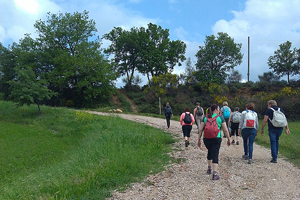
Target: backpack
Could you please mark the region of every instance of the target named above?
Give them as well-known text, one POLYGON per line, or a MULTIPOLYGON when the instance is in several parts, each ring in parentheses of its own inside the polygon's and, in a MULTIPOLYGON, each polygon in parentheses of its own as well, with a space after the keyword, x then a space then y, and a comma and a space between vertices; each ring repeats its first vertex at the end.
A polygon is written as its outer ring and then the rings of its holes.
POLYGON ((220 130, 217 123, 217 118, 219 115, 216 116, 212 118, 208 118, 207 116, 207 120, 205 124, 204 133, 204 137, 208 139, 212 139, 217 137, 219 133, 220 130))
POLYGON ((234 112, 233 113, 232 118, 232 122, 235 123, 239 123, 241 119, 241 113, 237 111, 236 111, 234 112))
POLYGON ((247 110, 243 112, 246 112, 244 120, 244 127, 249 128, 254 128, 255 126, 255 122, 257 115, 254 111, 253 111, 252 111, 247 110))
POLYGON ((201 107, 197 107, 197 116, 202 116, 203 114, 201 107))
POLYGON ((191 114, 189 114, 185 113, 185 116, 183 120, 185 124, 191 124, 192 122, 191 114))
POLYGON ((168 106, 166 108, 166 112, 169 116, 171 113, 171 108, 172 107, 168 106))
POLYGON ((223 107, 223 116, 225 119, 229 119, 230 115, 229 107, 227 105, 225 109, 225 107, 223 107))
POLYGON ((272 107, 269 109, 273 110, 273 119, 271 120, 269 119, 273 126, 276 127, 285 127, 287 124, 287 120, 283 112, 280 111, 280 108, 277 109, 279 110, 274 110, 272 107))

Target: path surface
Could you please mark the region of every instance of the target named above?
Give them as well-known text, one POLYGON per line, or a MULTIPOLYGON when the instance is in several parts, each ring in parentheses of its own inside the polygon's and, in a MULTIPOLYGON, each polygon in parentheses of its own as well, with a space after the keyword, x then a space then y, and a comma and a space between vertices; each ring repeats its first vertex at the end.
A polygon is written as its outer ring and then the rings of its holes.
MULTIPOLYGON (((254 163, 250 165, 247 161, 242 159, 243 149, 242 141, 240 138, 240 145, 232 145, 228 147, 223 140, 219 158, 219 170, 220 180, 214 181, 211 180, 211 175, 206 174, 207 167, 206 160, 206 152, 199 149, 196 144, 197 137, 196 128, 194 124, 191 136, 191 144, 187 149, 184 145, 184 141, 181 137, 181 127, 178 121, 171 120, 171 128, 167 131, 171 133, 176 137, 180 138, 179 142, 174 144, 174 150, 171 155, 177 158, 182 158, 187 160, 184 162, 172 164, 166 167, 166 170, 158 174, 149 176, 141 183, 133 183, 130 188, 123 192, 114 191, 113 196, 110 200, 118 199, 131 200, 161 200, 165 199, 172 200, 180 200, 187 199, 191 200, 208 199, 250 199, 273 199, 294 199, 300 199, 300 169, 285 161, 283 157, 279 157, 277 164, 270 163, 271 157, 270 150, 254 144, 254 148, 253 157, 254 163)), ((157 128, 165 130, 166 126, 165 120, 152 117, 122 114, 115 114, 125 119, 137 121, 157 128)), ((94 114, 107 115, 103 113, 93 112, 94 114)))

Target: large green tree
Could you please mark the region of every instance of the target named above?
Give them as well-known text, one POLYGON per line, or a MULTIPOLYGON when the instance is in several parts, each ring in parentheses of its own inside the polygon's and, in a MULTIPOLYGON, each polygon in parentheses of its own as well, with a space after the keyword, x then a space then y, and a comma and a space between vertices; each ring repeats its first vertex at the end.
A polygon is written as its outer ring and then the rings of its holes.
POLYGON ((171 73, 176 65, 181 66, 183 61, 187 58, 184 56, 186 49, 186 44, 179 40, 171 41, 169 37, 169 29, 164 29, 160 26, 150 23, 149 22, 148 27, 144 32, 140 33, 144 35, 144 37, 140 37, 144 40, 140 41, 143 47, 142 50, 143 51, 142 56, 142 67, 139 68, 139 72, 140 72, 148 77, 148 81, 150 82, 150 76, 152 77, 160 75, 163 75, 167 73, 171 73))
POLYGON ((129 32, 119 27, 114 28, 111 32, 104 35, 103 38, 112 41, 110 45, 105 51, 106 53, 113 54, 112 62, 119 74, 127 76, 127 83, 130 85, 134 77, 134 72, 137 71, 148 77, 149 84, 152 77, 172 72, 174 68, 178 63, 179 67, 185 59, 185 52, 186 46, 183 42, 178 40, 172 42, 169 38, 169 30, 151 23, 149 23, 147 28, 142 27, 138 28, 131 28, 129 32))
POLYGON ((109 47, 104 51, 109 54, 113 54, 114 56, 111 61, 112 65, 113 65, 115 70, 118 72, 119 76, 123 76, 126 75, 126 79, 124 81, 130 85, 134 78, 134 73, 137 69, 140 63, 141 55, 140 34, 140 29, 134 27, 127 31, 121 28, 122 27, 117 27, 108 33, 103 36, 103 38, 112 42, 109 47))
POLYGON ((48 88, 48 82, 45 78, 40 72, 40 67, 38 61, 36 43, 28 34, 24 39, 21 39, 19 44, 15 44, 11 50, 14 56, 12 60, 15 65, 14 68, 14 74, 12 78, 11 75, 7 76, 11 78, 7 83, 9 84, 9 99, 17 103, 21 106, 25 104, 29 105, 32 104, 38 104, 38 112, 40 115, 40 105, 43 101, 48 100, 52 97, 55 93, 48 88))
POLYGON ((39 47, 39 60, 41 73, 44 73, 48 80, 51 80, 49 87, 60 94, 58 99, 69 100, 73 101, 75 106, 85 106, 92 103, 107 99, 110 95, 114 87, 113 81, 117 79, 113 69, 101 52, 100 47, 101 44, 99 39, 96 35, 96 29, 94 20, 90 20, 86 10, 82 13, 76 12, 72 14, 68 13, 62 14, 63 13, 54 14, 48 13, 46 21, 38 20, 34 26, 38 33, 37 43, 39 47))
POLYGON ((196 54, 197 60, 196 67, 197 71, 196 76, 198 80, 206 85, 212 82, 220 84, 224 83, 227 77, 227 73, 242 62, 243 55, 241 52, 241 44, 235 43, 233 38, 232 38, 226 33, 219 32, 216 37, 215 35, 207 36, 203 46, 199 46, 199 50, 196 54))
POLYGON ((15 58, 17 57, 15 51, 14 52, 15 46, 17 44, 12 45, 12 46, 7 48, 5 47, 0 43, 0 86, 0 90, 3 94, 4 95, 3 97, 6 101, 10 93, 9 86, 10 88, 10 86, 8 82, 9 81, 15 77, 15 72, 14 68, 16 65, 16 60, 15 58))
POLYGON ((289 41, 279 45, 279 49, 275 51, 273 56, 268 57, 268 62, 269 68, 273 70, 275 74, 279 75, 281 77, 285 75, 287 76, 288 82, 289 84, 290 82, 290 76, 296 75, 297 74, 297 70, 296 61, 297 60, 296 55, 296 49, 291 49, 292 43, 289 41))

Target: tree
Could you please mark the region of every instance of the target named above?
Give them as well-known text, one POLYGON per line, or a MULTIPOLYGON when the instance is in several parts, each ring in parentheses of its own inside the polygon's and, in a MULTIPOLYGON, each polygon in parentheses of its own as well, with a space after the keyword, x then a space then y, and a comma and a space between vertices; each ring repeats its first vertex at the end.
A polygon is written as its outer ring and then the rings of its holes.
POLYGON ((112 67, 101 53, 100 47, 101 43, 96 34, 95 21, 89 19, 88 12, 85 11, 82 13, 75 12, 74 14, 66 13, 52 14, 48 13, 46 21, 38 20, 34 26, 38 33, 37 41, 39 48, 39 58, 38 62, 40 71, 50 80, 49 87, 53 90, 60 93, 59 99, 72 100, 76 106, 86 106, 86 104, 106 100, 111 94, 114 87, 113 81, 117 79, 112 67))
POLYGON ((112 59, 112 64, 120 76, 126 75, 126 80, 124 80, 126 84, 131 85, 134 78, 134 73, 138 66, 141 57, 140 55, 141 51, 140 40, 139 35, 140 37, 140 29, 136 28, 131 28, 130 31, 123 30, 121 27, 118 27, 113 29, 110 33, 104 35, 103 38, 111 41, 112 42, 108 48, 104 51, 105 53, 114 54, 114 56, 112 59))
POLYGON ((37 55, 36 42, 27 34, 26 37, 20 40, 20 44, 15 44, 13 50, 15 56, 14 61, 15 65, 14 70, 15 75, 12 79, 8 81, 9 86, 9 99, 16 102, 21 106, 25 104, 29 105, 34 103, 38 105, 38 113, 41 113, 40 109, 40 105, 42 101, 50 99, 55 93, 47 88, 48 84, 46 79, 39 73, 39 66, 37 60, 36 53, 37 55))
POLYGON ((15 44, 11 47, 5 48, 0 42, 0 72, 1 76, 0 81, 0 91, 4 94, 3 98, 5 99, 3 100, 7 100, 10 93, 8 81, 14 78, 15 76, 15 72, 14 68, 16 65, 16 57, 14 49, 16 44, 15 44))
POLYGON ((239 83, 242 79, 242 75, 238 72, 240 71, 234 70, 232 70, 228 77, 227 82, 230 83, 239 83))
POLYGON ((180 40, 172 41, 169 38, 169 29, 164 29, 160 26, 154 25, 156 24, 149 23, 147 28, 145 32, 141 32, 141 39, 144 39, 141 41, 142 49, 142 65, 139 69, 139 72, 147 76, 150 84, 150 76, 155 77, 153 76, 163 75, 167 73, 171 73, 177 64, 180 66, 182 65, 181 63, 186 59, 184 55, 186 50, 186 44, 180 40))
POLYGON ((279 81, 280 77, 276 75, 272 72, 264 72, 262 76, 258 76, 258 77, 261 83, 262 82, 266 82, 273 83, 271 82, 279 81))
POLYGON ((178 40, 176 41, 170 41, 169 36, 169 29, 162 29, 160 26, 150 23, 147 29, 143 27, 139 28, 131 28, 129 32, 119 27, 115 28, 109 33, 104 35, 103 38, 111 41, 110 46, 104 51, 107 53, 114 54, 112 62, 119 74, 127 76, 127 83, 131 84, 134 77, 134 73, 137 69, 141 74, 148 76, 147 77, 150 84, 150 78, 162 74, 171 73, 176 65, 177 64, 180 66, 185 59, 184 52, 185 54, 186 45, 182 42, 178 40))
POLYGON ((280 76, 281 77, 287 75, 289 85, 290 83, 290 76, 296 75, 297 74, 296 57, 296 49, 291 49, 291 47, 292 43, 288 41, 284 43, 279 45, 279 49, 274 52, 274 56, 270 56, 268 59, 268 64, 270 69, 273 69, 274 73, 280 76))
POLYGON ((221 84, 225 82, 227 76, 226 72, 232 69, 238 65, 241 64, 243 55, 240 51, 242 45, 234 43, 234 39, 232 38, 226 33, 219 32, 216 36, 212 35, 210 36, 206 36, 206 39, 203 46, 198 47, 200 48, 196 55, 197 59, 196 68, 198 70, 196 74, 197 79, 203 83, 209 84, 211 82, 221 84))

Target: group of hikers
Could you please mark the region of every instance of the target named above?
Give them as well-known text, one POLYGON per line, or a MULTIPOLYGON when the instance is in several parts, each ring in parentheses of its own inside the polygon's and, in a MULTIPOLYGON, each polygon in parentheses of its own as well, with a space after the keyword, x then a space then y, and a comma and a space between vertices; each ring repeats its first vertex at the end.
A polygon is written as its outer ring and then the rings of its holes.
MULTIPOLYGON (((218 105, 214 104, 210 106, 204 111, 203 107, 201 107, 199 102, 197 102, 195 108, 191 111, 190 107, 186 107, 180 117, 180 123, 182 127, 183 136, 185 141, 185 147, 188 147, 190 143, 190 138, 192 129, 192 125, 196 122, 198 135, 197 146, 203 150, 201 138, 207 150, 207 158, 208 166, 207 173, 212 175, 212 180, 217 180, 221 177, 218 176, 218 168, 219 152, 221 145, 222 137, 227 138, 227 145, 230 146, 232 144, 239 145, 239 137, 241 136, 243 139, 244 154, 241 158, 247 160, 249 164, 253 164, 253 144, 259 130, 258 114, 254 111, 255 107, 254 103, 250 102, 245 106, 245 110, 241 112, 239 108, 235 107, 232 113, 227 101, 224 101, 221 109, 218 105)), ((286 134, 290 134, 290 132, 286 118, 283 110, 277 106, 277 102, 274 100, 269 100, 267 103, 267 108, 265 112, 261 128, 261 135, 263 135, 265 126, 268 122, 268 129, 271 147, 271 157, 272 155, 271 163, 277 163, 278 152, 279 148, 279 139, 285 126, 286 134)), ((164 110, 167 122, 167 128, 170 129, 170 119, 173 115, 172 109, 168 101, 164 110)))

